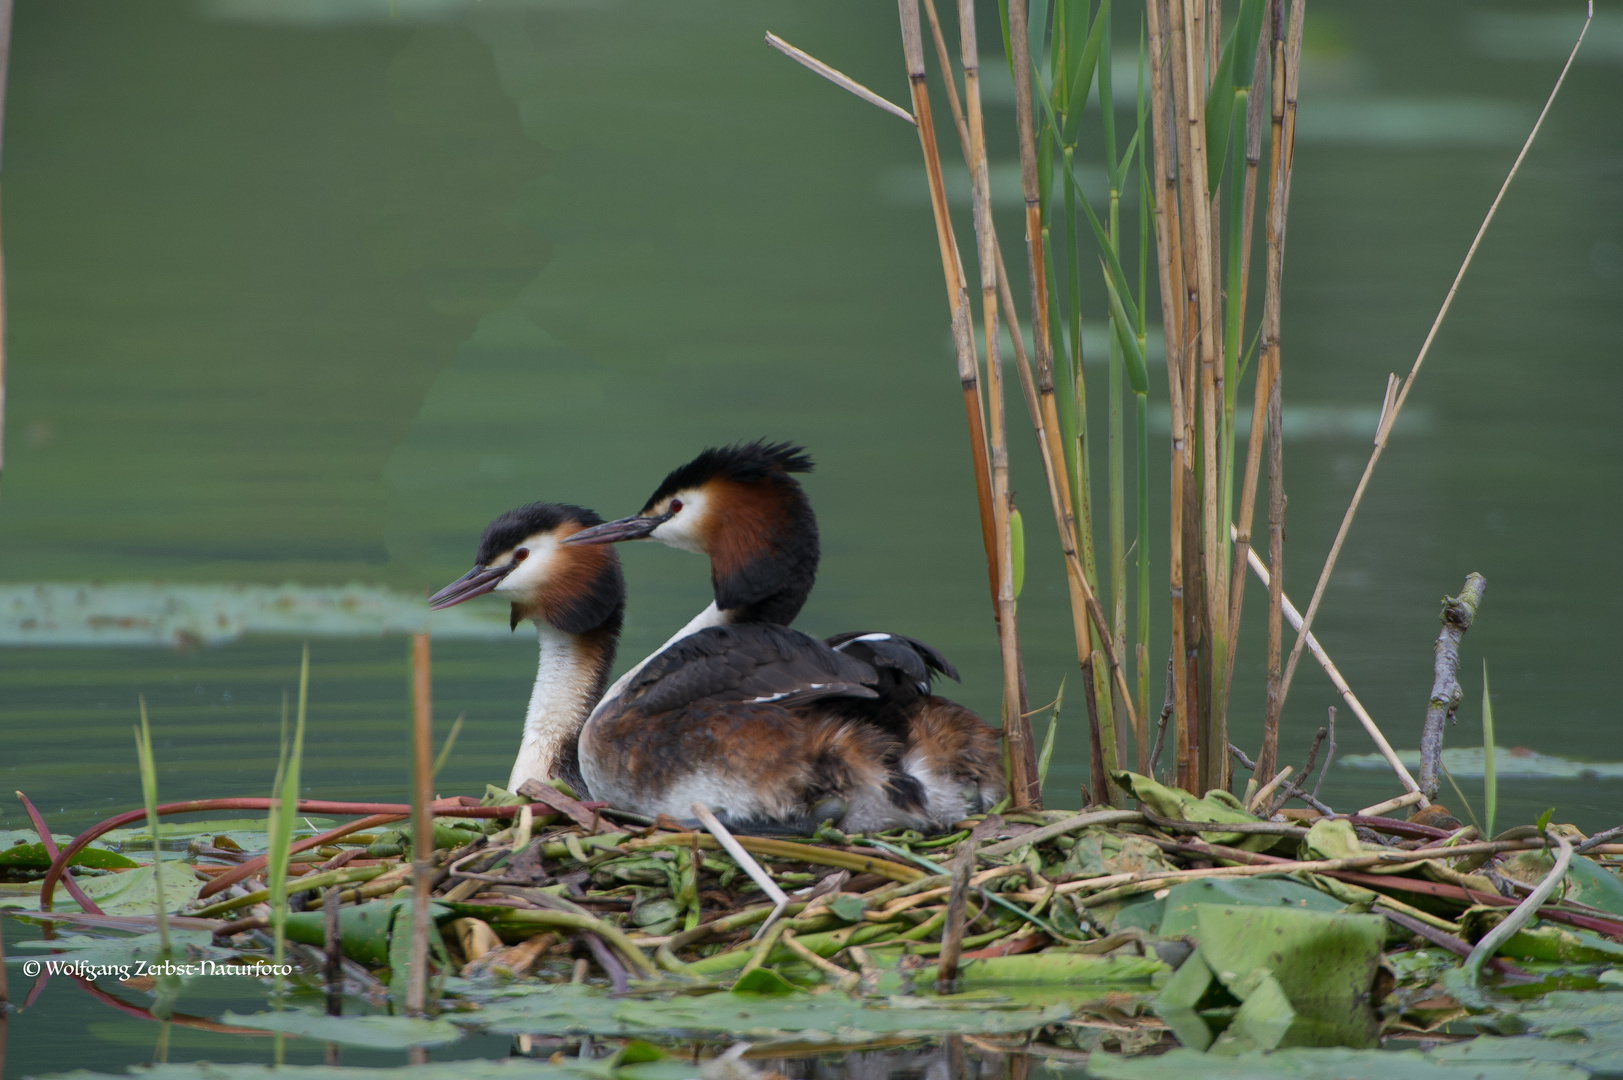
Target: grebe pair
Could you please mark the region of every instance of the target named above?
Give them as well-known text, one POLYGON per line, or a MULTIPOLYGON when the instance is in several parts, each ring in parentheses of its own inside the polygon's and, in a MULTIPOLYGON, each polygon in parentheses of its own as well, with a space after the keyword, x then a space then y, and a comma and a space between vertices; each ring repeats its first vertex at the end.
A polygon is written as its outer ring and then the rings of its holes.
POLYGON ((625 810, 686 819, 701 800, 734 826, 808 832, 825 820, 854 832, 888 827, 941 828, 994 803, 1004 794, 997 734, 969 710, 929 693, 934 674, 958 675, 938 651, 903 635, 857 632, 821 641, 788 627, 812 590, 819 554, 815 516, 793 473, 811 470, 800 448, 758 442, 707 451, 668 475, 638 515, 607 523, 582 508, 542 503, 504 514, 485 530, 474 569, 430 599, 436 610, 493 590, 511 600, 513 625, 531 618, 539 630, 541 657, 520 752, 508 785, 557 776, 625 810), (605 690, 621 623, 625 587, 611 543, 645 538, 710 556, 715 600, 664 645, 605 690))

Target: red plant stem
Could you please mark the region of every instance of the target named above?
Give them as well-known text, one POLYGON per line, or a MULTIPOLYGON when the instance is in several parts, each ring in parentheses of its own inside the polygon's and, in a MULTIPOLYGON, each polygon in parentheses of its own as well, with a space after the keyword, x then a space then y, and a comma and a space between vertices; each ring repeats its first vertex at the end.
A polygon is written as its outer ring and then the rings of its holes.
MULTIPOLYGON (((264 1037, 275 1035, 272 1031, 240 1027, 220 1023, 210 1019, 187 1014, 174 1013, 166 1020, 182 1027, 188 1027, 215 1033, 264 1037)), ((125 1001, 97 986, 92 980, 82 977, 74 977, 91 996, 120 1011, 141 1019, 160 1022, 149 1010, 125 1001)))
MULTIPOLYGON (((48 911, 56 883, 62 878, 68 861, 86 846, 108 832, 145 817, 145 809, 137 809, 106 819, 80 834, 55 858, 41 885, 41 911, 48 911)), ((410 816, 410 805, 401 804, 300 800, 295 810, 300 813, 323 814, 363 814, 395 820, 410 816)), ((195 800, 159 805, 155 812, 160 816, 184 813, 226 810, 267 810, 275 800, 263 797, 195 800)), ((434 806, 435 815, 451 817, 495 818, 514 816, 523 806, 487 807, 466 804, 458 797, 439 801, 434 806)), ((357 822, 351 825, 295 844, 291 851, 301 851, 347 833, 361 830, 357 822)), ((240 865, 227 874, 250 866, 249 874, 263 866, 262 859, 240 865)), ((544 804, 531 804, 532 813, 549 814, 555 810, 544 804)), ((225 884, 240 880, 248 874, 238 874, 225 884)), ((205 886, 204 896, 217 890, 205 886)))
MULTIPOLYGON (((59 851, 42 816, 28 797, 20 790, 15 792, 41 839, 46 853, 54 865, 59 856, 59 851)), ((70 895, 87 914, 101 915, 105 914, 83 891, 71 875, 65 875, 64 884, 70 895)))

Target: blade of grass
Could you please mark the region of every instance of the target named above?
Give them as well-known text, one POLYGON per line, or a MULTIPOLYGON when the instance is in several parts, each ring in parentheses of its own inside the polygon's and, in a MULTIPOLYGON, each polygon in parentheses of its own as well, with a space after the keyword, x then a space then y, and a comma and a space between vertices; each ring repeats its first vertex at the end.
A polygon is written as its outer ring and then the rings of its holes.
POLYGON ((434 760, 431 770, 431 776, 437 777, 439 773, 451 754, 466 717, 466 712, 458 715, 439 753, 434 760))
POLYGON ((1038 762, 1038 771, 1039 783, 1045 782, 1047 773, 1055 743, 1057 728, 1062 706, 1065 682, 1063 677, 1052 710, 1050 720, 1045 736, 1044 743, 1038 762))
MULTIPOLYGON (((284 740, 278 772, 278 781, 272 796, 277 800, 269 812, 270 819, 267 852, 266 879, 272 913, 273 947, 274 962, 281 970, 286 946, 286 920, 288 913, 288 858, 297 811, 308 696, 309 670, 309 651, 307 643, 302 651, 296 719, 291 744, 284 740)), ((285 990, 284 978, 278 973, 275 994, 276 1008, 281 1009, 285 990)))
POLYGON ((153 868, 155 899, 155 910, 161 954, 166 958, 170 955, 170 945, 167 908, 163 885, 163 858, 157 810, 157 781, 146 705, 143 694, 139 699, 140 723, 135 732, 139 768, 148 827, 152 835, 154 861, 153 868))
POLYGON ((1483 691, 1482 695, 1484 768, 1484 814, 1487 829, 1481 834, 1486 838, 1496 835, 1495 828, 1497 805, 1496 749, 1493 715, 1486 658, 1483 662, 1483 691))

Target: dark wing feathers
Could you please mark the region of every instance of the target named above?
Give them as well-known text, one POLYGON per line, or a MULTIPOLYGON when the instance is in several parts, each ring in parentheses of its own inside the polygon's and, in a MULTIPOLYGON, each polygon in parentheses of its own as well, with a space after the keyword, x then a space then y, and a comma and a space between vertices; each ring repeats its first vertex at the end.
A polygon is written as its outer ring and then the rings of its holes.
POLYGON ((921 694, 927 694, 935 672, 944 675, 956 681, 960 680, 957 670, 945 656, 928 644, 903 635, 880 632, 846 632, 827 638, 827 644, 838 653, 864 661, 873 667, 885 683, 914 688, 921 694))
POLYGON ((701 701, 790 705, 831 697, 876 699, 879 695, 874 687, 880 680, 873 667, 861 659, 845 655, 806 634, 777 625, 752 623, 704 629, 679 640, 650 661, 625 690, 626 701, 645 713, 667 712, 701 701))

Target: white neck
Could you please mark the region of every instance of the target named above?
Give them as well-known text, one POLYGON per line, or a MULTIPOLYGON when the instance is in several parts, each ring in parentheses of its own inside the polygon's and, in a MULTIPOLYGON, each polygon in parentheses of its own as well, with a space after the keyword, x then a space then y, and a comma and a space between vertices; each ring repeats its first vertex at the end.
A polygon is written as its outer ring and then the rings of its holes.
POLYGON ((607 705, 621 694, 632 679, 653 659, 677 642, 692 634, 709 627, 727 625, 732 621, 731 614, 718 609, 717 604, 713 601, 663 644, 621 676, 605 693, 591 714, 594 718, 607 705))
POLYGON ((508 791, 514 791, 529 778, 544 782, 558 775, 561 765, 569 764, 559 760, 578 732, 595 702, 594 694, 599 682, 600 652, 586 645, 580 637, 560 630, 541 619, 536 619, 540 653, 537 673, 526 716, 521 746, 508 783, 508 791))

